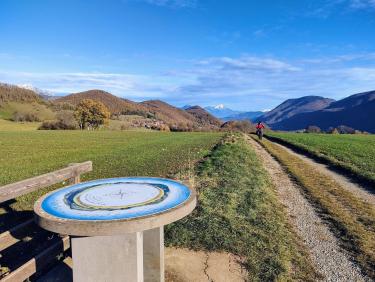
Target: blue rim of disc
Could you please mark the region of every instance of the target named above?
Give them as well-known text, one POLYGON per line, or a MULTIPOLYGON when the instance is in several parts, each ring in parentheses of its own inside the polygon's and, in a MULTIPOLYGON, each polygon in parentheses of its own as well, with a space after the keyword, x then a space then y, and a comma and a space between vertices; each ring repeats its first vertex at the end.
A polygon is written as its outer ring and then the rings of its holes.
POLYGON ((42 201, 41 206, 46 213, 58 218, 70 220, 98 220, 102 221, 111 220, 131 219, 155 215, 165 212, 182 204, 188 200, 191 194, 190 189, 181 183, 169 179, 145 177, 126 177, 122 178, 117 178, 103 179, 81 183, 64 188, 51 193, 42 201), (97 188, 101 186, 117 185, 120 184, 135 184, 139 184, 149 186, 159 190, 161 194, 144 203, 134 205, 119 207, 114 206, 97 208, 84 205, 80 203, 77 197, 86 191, 97 188))

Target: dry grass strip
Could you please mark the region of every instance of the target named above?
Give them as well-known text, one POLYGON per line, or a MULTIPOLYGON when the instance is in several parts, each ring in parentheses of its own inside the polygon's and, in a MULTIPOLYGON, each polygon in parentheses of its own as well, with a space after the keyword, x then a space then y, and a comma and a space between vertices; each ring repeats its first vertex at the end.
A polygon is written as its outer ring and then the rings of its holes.
POLYGON ((375 279, 375 208, 370 204, 366 203, 343 188, 335 181, 329 177, 321 173, 316 169, 299 158, 290 154, 286 150, 264 139, 261 143, 267 150, 272 155, 281 162, 288 171, 292 174, 295 179, 303 188, 306 195, 318 208, 322 215, 331 225, 335 233, 341 240, 343 247, 350 252, 365 274, 374 279, 375 279))

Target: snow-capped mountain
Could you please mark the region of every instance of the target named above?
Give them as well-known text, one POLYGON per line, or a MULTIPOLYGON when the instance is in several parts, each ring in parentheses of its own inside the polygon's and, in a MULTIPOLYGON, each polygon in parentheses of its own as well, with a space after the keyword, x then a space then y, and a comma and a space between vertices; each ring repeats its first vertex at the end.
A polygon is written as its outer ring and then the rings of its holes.
POLYGON ((251 121, 267 112, 269 110, 259 111, 246 112, 244 111, 236 111, 226 107, 222 104, 217 104, 219 105, 208 107, 204 109, 216 117, 222 119, 223 121, 236 120, 251 120, 251 121))
POLYGON ((218 110, 222 110, 226 108, 225 107, 224 104, 220 104, 213 107, 218 110))
POLYGON ((183 110, 189 109, 190 108, 194 106, 188 104, 180 108, 183 110))
POLYGON ((34 91, 36 93, 43 98, 47 100, 52 100, 59 97, 55 97, 54 93, 49 91, 38 88, 33 86, 34 85, 28 84, 24 84, 20 85, 17 85, 18 87, 34 91))
POLYGON ((218 118, 222 118, 226 117, 231 116, 242 113, 241 111, 236 111, 226 107, 222 104, 219 104, 215 106, 210 106, 203 108, 211 114, 218 118))

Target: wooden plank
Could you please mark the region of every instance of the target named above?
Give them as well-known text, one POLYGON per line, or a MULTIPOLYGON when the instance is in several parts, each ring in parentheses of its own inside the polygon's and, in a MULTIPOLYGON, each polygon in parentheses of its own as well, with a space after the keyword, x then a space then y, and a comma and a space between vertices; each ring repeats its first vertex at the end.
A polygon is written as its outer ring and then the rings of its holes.
POLYGON ((56 256, 70 248, 70 241, 69 236, 64 236, 60 241, 56 242, 51 246, 46 249, 24 264, 0 280, 0 282, 16 282, 23 281, 42 269, 56 258, 56 256))
POLYGON ((64 260, 54 267, 47 273, 36 280, 36 282, 73 282, 73 274, 72 276, 73 268, 73 263, 71 257, 68 257, 64 259, 64 260))
POLYGON ((29 228, 34 223, 34 219, 32 218, 12 228, 11 229, 0 234, 0 251, 1 251, 7 248, 20 241, 19 235, 23 233, 25 233, 25 229, 29 228))
POLYGON ((74 164, 68 167, 49 173, 25 180, 10 184, 0 187, 0 203, 17 197, 23 195, 41 188, 47 187, 61 182, 73 178, 77 179, 80 174, 87 172, 92 171, 92 161, 88 161, 83 163, 78 164, 74 164))

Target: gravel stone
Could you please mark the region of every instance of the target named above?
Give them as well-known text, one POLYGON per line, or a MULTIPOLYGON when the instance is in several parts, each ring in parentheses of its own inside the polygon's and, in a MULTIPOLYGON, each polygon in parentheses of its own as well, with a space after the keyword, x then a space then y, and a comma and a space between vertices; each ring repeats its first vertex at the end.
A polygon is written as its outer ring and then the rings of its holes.
POLYGON ((338 240, 318 215, 313 207, 304 196, 301 191, 302 190, 289 176, 282 167, 279 162, 272 157, 261 145, 249 137, 248 140, 269 174, 276 189, 281 203, 285 206, 289 220, 293 226, 297 234, 303 241, 309 252, 316 269, 324 277, 323 281, 372 281, 363 276, 359 268, 350 260, 350 256, 340 247, 338 240))

